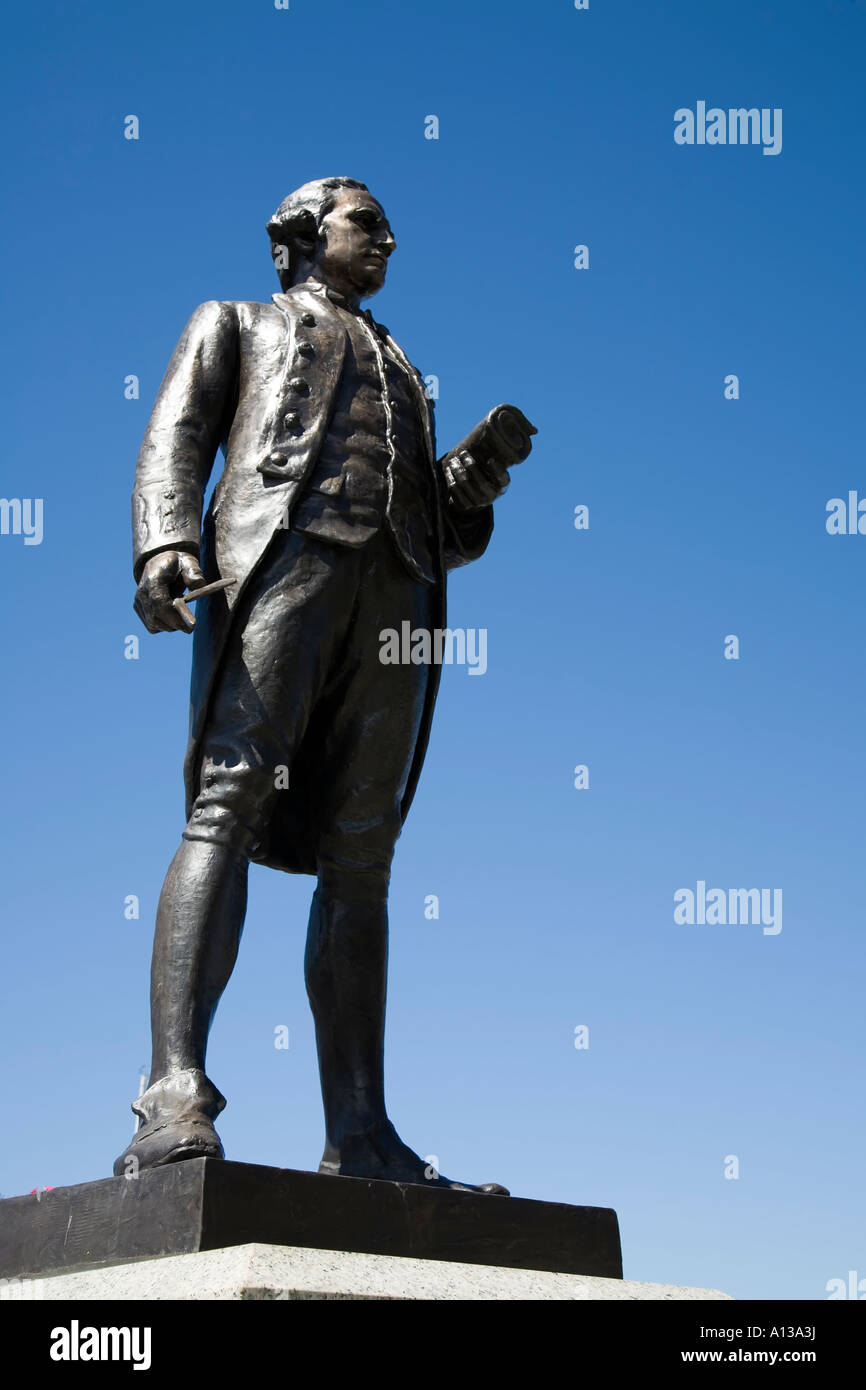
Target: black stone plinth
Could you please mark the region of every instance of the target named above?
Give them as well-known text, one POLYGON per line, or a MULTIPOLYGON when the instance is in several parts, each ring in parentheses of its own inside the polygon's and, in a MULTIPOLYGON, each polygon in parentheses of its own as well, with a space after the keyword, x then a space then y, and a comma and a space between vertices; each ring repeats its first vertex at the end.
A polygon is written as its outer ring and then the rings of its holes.
POLYGON ((426 1188, 422 1186, 340 1177, 200 1157, 143 1172, 136 1178, 118 1177, 0 1201, 0 1278, 108 1264, 134 1259, 209 1250, 254 1242, 619 1278, 623 1277, 618 1223, 614 1210, 426 1188))

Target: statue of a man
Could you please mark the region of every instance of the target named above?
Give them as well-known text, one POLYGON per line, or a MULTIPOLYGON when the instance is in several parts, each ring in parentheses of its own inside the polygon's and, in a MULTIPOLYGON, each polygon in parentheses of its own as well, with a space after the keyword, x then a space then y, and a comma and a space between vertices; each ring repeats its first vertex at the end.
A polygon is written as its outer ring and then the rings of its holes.
POLYGON ((445 574, 484 553, 492 531, 492 503, 508 485, 507 468, 528 455, 533 427, 514 407, 498 407, 456 452, 436 460, 431 404, 418 371, 360 302, 382 288, 395 242, 385 212, 363 183, 343 177, 307 183, 284 200, 267 227, 282 289, 270 303, 208 302, 194 312, 170 361, 140 449, 133 499, 135 609, 149 631, 194 631, 190 736, 185 767, 188 821, 158 902, 151 980, 153 1054, 148 1088, 132 1105, 141 1125, 115 1166, 116 1174, 199 1156, 224 1157, 214 1123, 226 1101, 205 1073, 207 1033, 235 961, 245 913, 248 862, 316 876, 305 956, 306 983, 315 1024, 327 1132, 320 1172, 507 1193, 496 1183, 477 1188, 425 1173, 425 1162, 400 1140, 386 1113, 383 1074, 388 888, 392 856, 423 762, 440 670, 436 662, 382 664, 382 630, 441 632, 445 625, 445 574), (220 445, 226 462, 203 524, 203 495, 220 445), (198 601, 196 621, 182 595, 224 581, 198 601))

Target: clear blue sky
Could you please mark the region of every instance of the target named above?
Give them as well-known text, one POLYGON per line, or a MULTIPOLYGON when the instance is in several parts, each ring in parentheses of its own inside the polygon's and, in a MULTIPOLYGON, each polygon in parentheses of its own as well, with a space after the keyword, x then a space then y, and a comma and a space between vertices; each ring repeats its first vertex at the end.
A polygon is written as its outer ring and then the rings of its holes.
MULTIPOLYGON (((451 624, 488 629, 488 673, 447 668, 426 768, 395 862, 387 1066, 390 1112, 406 1140, 457 1178, 503 1181, 521 1195, 618 1209, 627 1277, 718 1287, 740 1297, 824 1298, 827 1280, 865 1271, 863 1163, 864 536, 828 536, 825 503, 866 485, 863 445, 863 70, 866 6, 846 0, 690 0, 515 3, 322 0, 199 4, 155 3, 17 6, 6 20, 4 219, 11 271, 5 299, 3 497, 44 499, 43 544, 0 535, 3 673, 3 972, 0 1190, 6 1195, 104 1177, 131 1134, 130 1102, 149 1054, 148 971, 155 900, 180 832, 190 644, 181 634, 148 636, 133 615, 128 504, 137 449, 167 359, 191 310, 207 298, 266 300, 277 287, 263 225, 283 195, 308 179, 341 172, 365 180, 385 204, 398 239, 386 289, 372 306, 423 371, 440 376, 438 424, 443 451, 499 401, 515 401, 540 428, 533 457, 515 473, 486 558, 450 581, 451 624), (674 111, 697 104, 783 109, 783 151, 674 144, 674 111), (697 885, 781 888, 784 929, 674 924, 673 893, 697 885), (141 634, 140 660, 124 660, 124 638, 141 634), (590 766, 590 789, 573 789, 575 764, 590 766), (739 635, 740 660, 723 659, 725 635, 739 635), (440 920, 424 920, 425 895, 439 895, 440 920), (140 376, 140 400, 123 399, 127 374, 140 376), (591 507, 588 532, 572 526, 579 503, 591 507), (740 377, 740 400, 723 398, 728 373, 740 377), (573 268, 576 244, 589 246, 589 270, 573 268), (423 138, 427 115, 440 117, 439 141, 423 138), (124 918, 126 895, 140 896, 140 919, 124 918), (140 118, 139 141, 123 139, 128 114, 140 118), (579 1024, 590 1026, 589 1050, 572 1045, 579 1024)), ((240 961, 213 1029, 208 1071, 230 1101, 219 1126, 230 1158, 307 1169, 319 1162, 323 1128, 301 953, 312 881, 255 869, 240 961), (290 1028, 289 1051, 273 1047, 277 1025, 290 1028)))

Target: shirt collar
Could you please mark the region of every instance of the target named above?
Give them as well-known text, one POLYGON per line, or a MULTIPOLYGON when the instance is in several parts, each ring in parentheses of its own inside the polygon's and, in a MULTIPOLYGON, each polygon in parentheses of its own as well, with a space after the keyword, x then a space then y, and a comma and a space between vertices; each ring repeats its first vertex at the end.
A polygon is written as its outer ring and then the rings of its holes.
POLYGON ((342 293, 313 279, 309 279, 292 287, 293 290, 308 290, 312 292, 325 295, 334 305, 343 310, 363 319, 379 336, 389 336, 387 328, 376 321, 369 310, 352 306, 342 293))
POLYGON ((350 304, 342 293, 314 279, 309 279, 293 286, 292 290, 308 290, 320 294, 324 294, 339 307, 354 313, 360 313, 364 312, 350 304))

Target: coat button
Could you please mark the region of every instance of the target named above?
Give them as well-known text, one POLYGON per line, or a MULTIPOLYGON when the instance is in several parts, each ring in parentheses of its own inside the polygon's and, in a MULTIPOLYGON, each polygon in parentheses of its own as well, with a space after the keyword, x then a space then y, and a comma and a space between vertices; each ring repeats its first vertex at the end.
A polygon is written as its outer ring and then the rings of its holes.
POLYGON ((288 456, 284 452, 278 451, 274 451, 267 456, 267 463, 276 467, 284 467, 288 462, 288 456))
POLYGON ((314 349, 312 344, 307 341, 299 341, 297 344, 297 351, 302 357, 311 358, 314 356, 314 349))
POLYGON ((308 312, 301 315, 300 320, 301 324, 306 327, 314 327, 317 321, 314 315, 308 312))
POLYGON ((288 430, 292 430, 300 426, 300 418, 298 414, 292 412, 285 415, 283 421, 284 427, 288 430))
POLYGON ((288 386, 289 390, 294 394, 304 396, 309 395, 310 391, 309 385, 303 378, 294 378, 289 381, 288 386))

